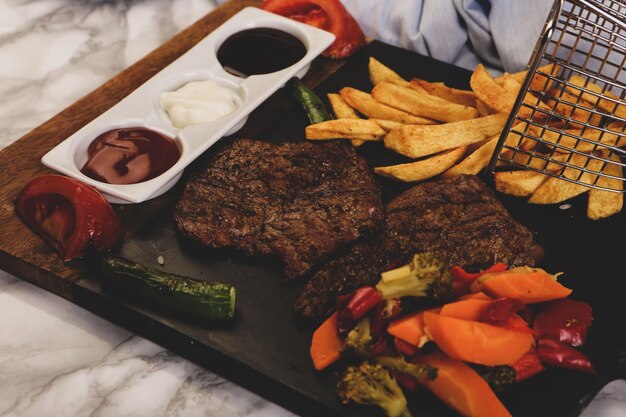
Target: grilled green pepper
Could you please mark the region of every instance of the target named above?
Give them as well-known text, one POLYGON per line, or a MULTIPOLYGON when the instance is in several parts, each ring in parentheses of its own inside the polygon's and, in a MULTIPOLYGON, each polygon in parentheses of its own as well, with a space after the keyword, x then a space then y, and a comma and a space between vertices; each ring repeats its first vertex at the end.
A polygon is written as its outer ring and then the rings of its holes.
POLYGON ((196 317, 208 320, 227 320, 234 318, 236 293, 235 287, 229 284, 214 282, 206 282, 158 271, 118 257, 106 257, 102 263, 101 272, 104 284, 110 286, 159 305, 174 309, 196 317))

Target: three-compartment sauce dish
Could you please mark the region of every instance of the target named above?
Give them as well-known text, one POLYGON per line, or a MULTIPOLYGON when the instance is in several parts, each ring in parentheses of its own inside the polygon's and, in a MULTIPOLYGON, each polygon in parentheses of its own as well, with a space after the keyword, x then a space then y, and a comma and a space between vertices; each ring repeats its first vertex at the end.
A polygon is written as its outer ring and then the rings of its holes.
POLYGON ((176 183, 188 165, 222 137, 233 134, 244 125, 249 114, 293 76, 301 77, 308 71, 311 61, 327 48, 335 39, 334 34, 250 6, 240 11, 184 54, 115 105, 62 142, 43 156, 42 163, 50 168, 94 186, 112 203, 139 203, 161 195, 176 183))

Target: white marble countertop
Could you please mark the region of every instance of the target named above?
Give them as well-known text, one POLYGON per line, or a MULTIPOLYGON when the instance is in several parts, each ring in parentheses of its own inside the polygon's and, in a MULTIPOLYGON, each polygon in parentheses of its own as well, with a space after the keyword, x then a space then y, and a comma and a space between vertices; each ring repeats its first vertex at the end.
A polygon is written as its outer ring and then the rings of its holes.
MULTIPOLYGON (((100 318, 56 296, 0 271, 0 416, 258 416, 287 417, 291 413, 156 345, 100 318)), ((205 14, 216 5, 210 0, 0 0, 0 149, 6 146, 118 73, 205 14)), ((626 381, 617 381, 608 386, 584 413, 584 417, 626 417, 626 381)))

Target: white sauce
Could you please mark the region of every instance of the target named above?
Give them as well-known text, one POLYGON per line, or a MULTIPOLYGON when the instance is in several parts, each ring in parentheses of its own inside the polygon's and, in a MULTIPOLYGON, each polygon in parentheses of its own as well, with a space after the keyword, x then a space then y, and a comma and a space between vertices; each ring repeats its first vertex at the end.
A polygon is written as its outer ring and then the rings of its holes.
POLYGON ((173 125, 178 128, 183 128, 190 125, 207 123, 218 119, 234 112, 238 106, 235 93, 229 89, 224 87, 213 81, 209 80, 190 82, 174 92, 163 92, 160 97, 160 105, 163 110, 167 112, 173 125))

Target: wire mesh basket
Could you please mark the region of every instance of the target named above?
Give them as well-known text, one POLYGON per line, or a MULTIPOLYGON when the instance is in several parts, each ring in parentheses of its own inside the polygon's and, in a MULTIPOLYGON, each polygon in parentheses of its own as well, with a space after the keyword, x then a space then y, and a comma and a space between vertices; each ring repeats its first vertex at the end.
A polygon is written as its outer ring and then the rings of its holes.
POLYGON ((624 193, 623 169, 626 151, 620 148, 626 146, 626 0, 556 0, 530 61, 526 77, 487 171, 492 173, 505 167, 523 168, 588 187, 624 193))

